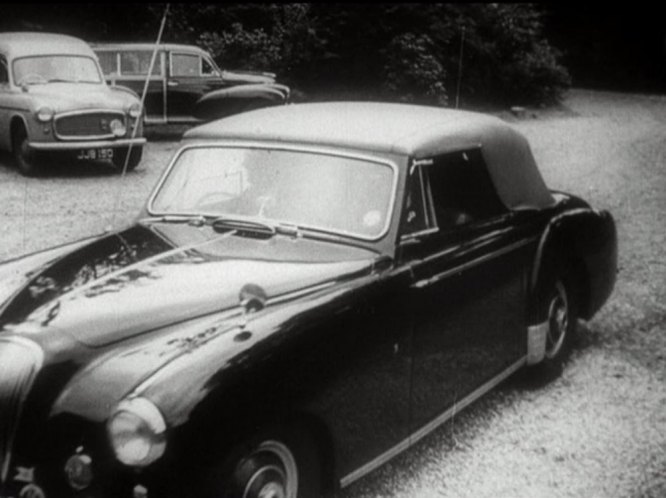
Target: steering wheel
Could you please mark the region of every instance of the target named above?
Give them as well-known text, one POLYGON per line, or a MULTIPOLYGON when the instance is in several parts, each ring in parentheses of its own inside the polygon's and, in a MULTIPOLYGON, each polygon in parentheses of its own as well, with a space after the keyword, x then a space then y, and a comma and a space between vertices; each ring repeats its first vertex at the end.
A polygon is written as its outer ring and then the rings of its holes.
POLYGON ((21 78, 18 83, 20 87, 20 85, 34 83, 45 83, 48 81, 45 77, 40 74, 36 73, 28 73, 21 78))

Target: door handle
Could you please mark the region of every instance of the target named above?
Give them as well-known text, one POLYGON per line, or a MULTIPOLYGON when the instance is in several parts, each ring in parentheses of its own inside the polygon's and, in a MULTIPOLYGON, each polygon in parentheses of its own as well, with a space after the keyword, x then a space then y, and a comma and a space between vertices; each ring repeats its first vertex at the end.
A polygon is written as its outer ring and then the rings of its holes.
POLYGON ((167 84, 167 86, 171 87, 175 87, 179 85, 180 84, 176 81, 168 81, 167 84))

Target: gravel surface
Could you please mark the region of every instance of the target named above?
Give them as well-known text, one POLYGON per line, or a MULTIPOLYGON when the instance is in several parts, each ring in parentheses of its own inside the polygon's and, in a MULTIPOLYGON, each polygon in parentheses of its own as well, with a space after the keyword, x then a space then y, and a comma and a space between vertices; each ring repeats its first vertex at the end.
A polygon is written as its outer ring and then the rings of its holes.
MULTIPOLYGON (((403 454, 340 493, 343 498, 398 497, 637 497, 666 498, 666 170, 666 97, 628 95, 577 90, 572 92, 559 109, 531 112, 521 121, 505 116, 528 136, 548 186, 584 196, 594 207, 610 209, 617 221, 620 250, 620 270, 614 296, 593 320, 582 326, 578 345, 563 373, 547 382, 520 373, 403 454)), ((7 156, 0 157, 0 217, 3 229, 0 241, 0 260, 128 223, 139 209, 177 146, 176 141, 153 136, 139 168, 122 179, 105 167, 59 165, 41 179, 24 179, 8 166, 7 156)))

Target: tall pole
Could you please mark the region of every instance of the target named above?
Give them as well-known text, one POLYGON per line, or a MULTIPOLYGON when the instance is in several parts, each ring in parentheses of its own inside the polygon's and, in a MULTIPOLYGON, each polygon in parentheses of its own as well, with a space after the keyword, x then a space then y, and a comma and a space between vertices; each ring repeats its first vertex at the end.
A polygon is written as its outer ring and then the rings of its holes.
POLYGON ((458 70, 457 80, 456 95, 455 108, 458 109, 459 105, 459 101, 460 89, 462 74, 462 69, 463 51, 465 36, 465 25, 462 28, 461 34, 460 49, 459 53, 458 70))

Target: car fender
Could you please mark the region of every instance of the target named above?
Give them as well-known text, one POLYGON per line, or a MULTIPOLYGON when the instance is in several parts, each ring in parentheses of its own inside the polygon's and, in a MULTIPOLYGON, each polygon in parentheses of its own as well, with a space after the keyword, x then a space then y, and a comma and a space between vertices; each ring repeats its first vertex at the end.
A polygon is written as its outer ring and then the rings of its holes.
POLYGON ((614 219, 608 211, 598 211, 588 207, 577 207, 558 214, 551 219, 541 235, 533 264, 529 282, 532 310, 536 309, 534 302, 542 279, 546 277, 554 260, 559 259, 573 271, 578 285, 580 318, 590 319, 610 296, 615 282, 617 267, 617 237, 614 219))
POLYGON ((204 95, 195 103, 193 115, 198 118, 207 120, 222 118, 248 110, 286 103, 289 95, 288 87, 276 84, 246 84, 215 90, 204 95))

